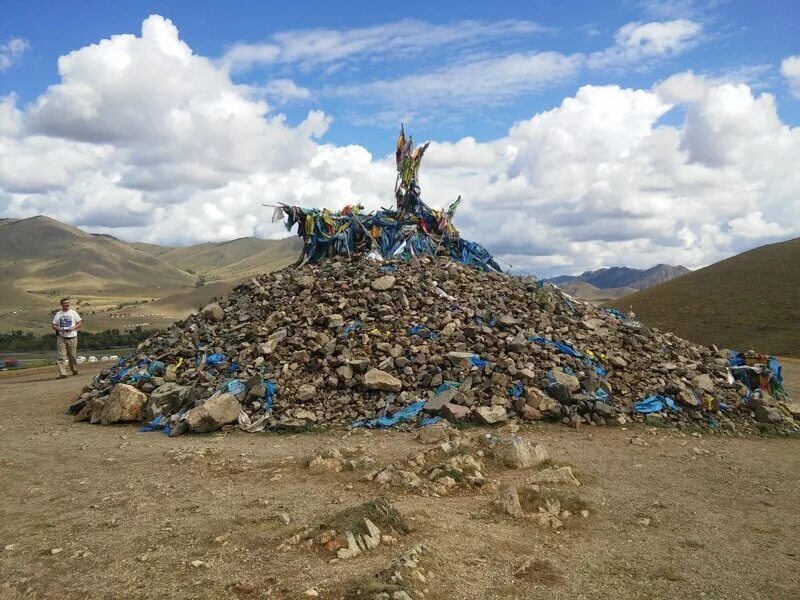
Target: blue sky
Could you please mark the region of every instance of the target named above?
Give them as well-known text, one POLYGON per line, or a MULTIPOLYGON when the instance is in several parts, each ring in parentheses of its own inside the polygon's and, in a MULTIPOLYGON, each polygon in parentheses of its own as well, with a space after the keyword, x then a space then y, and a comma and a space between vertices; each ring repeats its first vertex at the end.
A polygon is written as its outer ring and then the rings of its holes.
POLYGON ((24 217, 43 213, 83 228, 131 240, 177 245, 247 236, 278 237, 287 233, 265 215, 262 204, 276 201, 336 209, 357 201, 370 209, 390 205, 395 172, 389 157, 400 120, 418 141, 432 140, 420 175, 424 199, 434 207, 465 197, 455 220, 462 232, 507 261, 544 276, 614 265, 648 267, 661 262, 699 267, 756 246, 800 235, 800 3, 769 1, 625 0, 621 2, 407 2, 402 4, 306 2, 24 2, 0 1, 0 216, 24 217))
MULTIPOLYGON (((268 44, 280 33, 319 29, 341 31, 371 28, 408 19, 427 24, 457 27, 460 22, 474 20, 488 25, 506 20, 526 22, 531 26, 517 34, 489 36, 485 39, 424 48, 407 56, 380 52, 380 43, 374 48, 377 58, 367 51, 354 55, 334 73, 327 73, 330 64, 302 67, 292 63, 258 65, 234 72, 234 82, 261 85, 273 78, 290 79, 310 92, 312 96, 281 103, 280 109, 295 123, 302 120, 310 108, 318 108, 335 117, 325 139, 336 144, 358 143, 377 153, 384 152, 396 127, 392 114, 424 122, 426 137, 454 141, 468 135, 484 140, 504 134, 512 123, 553 107, 583 84, 613 84, 641 88, 684 70, 711 76, 732 75, 776 95, 782 119, 796 125, 800 119, 800 103, 790 97, 779 75, 780 60, 800 50, 800 3, 782 1, 745 2, 735 0, 703 3, 677 0, 664 2, 514 1, 404 2, 401 10, 396 3, 358 2, 251 2, 247 1, 139 2, 37 2, 6 0, 0 6, 0 41, 20 36, 31 45, 18 64, 0 77, 0 95, 14 90, 23 102, 32 101, 57 79, 57 57, 117 33, 136 32, 144 18, 153 13, 169 18, 179 27, 181 36, 198 55, 221 57, 236 44, 268 44), (479 101, 447 110, 424 105, 413 114, 394 110, 391 102, 339 97, 326 91, 333 87, 394 79, 430 71, 477 55, 500 56, 518 52, 592 53, 611 46, 618 28, 626 23, 690 18, 704 27, 698 42, 689 49, 667 59, 607 69, 584 69, 531 90, 526 89, 491 103, 479 101)), ((410 46, 420 23, 411 22, 407 31, 410 46)))

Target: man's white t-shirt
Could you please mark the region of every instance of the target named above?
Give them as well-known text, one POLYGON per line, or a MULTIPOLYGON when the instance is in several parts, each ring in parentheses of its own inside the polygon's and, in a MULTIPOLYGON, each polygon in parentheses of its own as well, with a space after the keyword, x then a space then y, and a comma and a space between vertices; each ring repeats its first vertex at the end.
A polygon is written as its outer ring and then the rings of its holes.
MULTIPOLYGON (((53 323, 58 327, 66 329, 72 327, 82 320, 76 310, 70 309, 66 311, 59 310, 54 316, 53 323)), ((61 333, 58 334, 65 338, 70 338, 77 337, 78 332, 73 330, 61 333)))

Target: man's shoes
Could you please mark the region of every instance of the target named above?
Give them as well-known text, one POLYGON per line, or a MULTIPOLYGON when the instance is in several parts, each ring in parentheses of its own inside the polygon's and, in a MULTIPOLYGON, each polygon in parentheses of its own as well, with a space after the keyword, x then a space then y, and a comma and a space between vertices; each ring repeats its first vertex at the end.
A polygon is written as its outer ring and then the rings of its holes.
POLYGON ((75 369, 72 373, 74 377, 75 376, 79 375, 79 372, 76 370, 75 369))
POLYGON ((63 374, 58 376, 58 379, 63 379, 67 378, 67 375, 63 375, 63 374))

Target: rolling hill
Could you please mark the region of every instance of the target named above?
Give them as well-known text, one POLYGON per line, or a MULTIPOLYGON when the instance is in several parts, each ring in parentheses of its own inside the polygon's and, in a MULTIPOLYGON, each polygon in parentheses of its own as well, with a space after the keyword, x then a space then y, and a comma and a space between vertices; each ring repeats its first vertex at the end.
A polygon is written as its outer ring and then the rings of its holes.
POLYGON ((746 350, 751 348, 774 354, 800 356, 800 238, 757 248, 611 302, 613 306, 626 310, 632 305, 638 319, 696 342, 746 350))
POLYGON ((87 329, 122 328, 146 323, 147 327, 162 327, 191 312, 212 297, 222 295, 245 278, 287 266, 297 259, 302 243, 295 237, 279 240, 245 238, 219 243, 207 243, 181 248, 142 243, 128 243, 106 234, 91 234, 45 216, 38 216, 26 219, 0 219, 0 330, 19 329, 42 332, 47 329, 48 316, 56 307, 59 296, 70 295, 84 316, 87 329), (196 287, 201 276, 208 284, 202 287, 196 287))

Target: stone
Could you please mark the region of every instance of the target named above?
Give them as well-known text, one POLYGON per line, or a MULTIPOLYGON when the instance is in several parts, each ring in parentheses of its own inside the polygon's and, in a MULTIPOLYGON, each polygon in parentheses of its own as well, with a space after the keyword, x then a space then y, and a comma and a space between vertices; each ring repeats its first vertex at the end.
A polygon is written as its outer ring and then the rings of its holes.
POLYGON ((701 374, 696 376, 692 380, 692 385, 695 389, 699 389, 705 392, 713 393, 714 389, 714 384, 711 378, 708 374, 701 374))
POLYGON ((536 473, 528 482, 529 483, 544 485, 564 485, 578 487, 580 483, 573 473, 571 467, 566 466, 560 467, 550 467, 536 473))
POLYGON ((353 379, 354 375, 353 368, 349 365, 342 365, 336 369, 337 375, 342 379, 347 381, 353 379))
POLYGON ((474 412, 479 421, 485 424, 493 424, 504 421, 508 418, 506 409, 503 406, 495 405, 490 407, 484 406, 477 407, 474 412))
POLYGON ((454 403, 458 404, 457 399, 464 400, 464 394, 457 388, 450 388, 431 398, 426 402, 423 408, 424 411, 430 414, 438 414, 444 405, 450 403, 454 403))
POLYGON ((241 406, 235 395, 224 393, 207 400, 201 405, 186 412, 183 418, 191 431, 199 433, 215 431, 225 425, 236 421, 241 410, 241 406))
POLYGON ((492 454, 508 468, 517 469, 529 468, 535 465, 540 464, 549 458, 544 446, 538 444, 534 446, 517 436, 513 436, 509 438, 501 438, 492 442, 491 450, 492 454))
POLYGON ((521 506, 519 495, 516 488, 508 486, 502 489, 497 497, 494 501, 494 505, 502 512, 514 518, 524 518, 524 513, 521 506))
POLYGON ((132 421, 141 421, 144 417, 144 410, 148 399, 146 394, 139 390, 127 384, 117 384, 107 398, 104 403, 100 417, 101 423, 105 425, 114 423, 132 421))
POLYGON ((616 411, 612 406, 602 401, 596 400, 593 406, 593 411, 597 414, 603 417, 613 417, 616 411))
POLYGON ((190 387, 171 382, 160 386, 151 392, 147 407, 147 418, 151 420, 162 414, 172 414, 180 410, 188 394, 190 387))
POLYGON ((446 404, 441 407, 440 413, 443 418, 450 422, 458 423, 467 421, 470 419, 472 411, 467 407, 454 404, 446 404))
POLYGON ((553 369, 551 372, 557 383, 558 383, 566 387, 572 394, 580 391, 580 382, 577 377, 564 372, 560 369, 553 369))
POLYGON ((403 385, 401 380, 384 371, 373 368, 367 372, 364 378, 364 387, 371 390, 377 390, 393 392, 401 392, 403 385))
POLYGON ((200 314, 203 319, 210 322, 219 322, 223 320, 225 316, 225 313, 221 306, 215 302, 207 305, 202 309, 200 314))
POLYGON ((317 391, 314 385, 308 384, 304 384, 299 387, 295 397, 298 402, 309 402, 317 396, 317 391))
POLYGON ((572 395, 568 387, 561 383, 550 383, 547 388, 547 393, 560 403, 569 405, 573 403, 572 395))
POLYGON ((613 366, 618 368, 623 369, 627 367, 627 362, 621 357, 613 354, 608 356, 607 357, 607 361, 613 366))
POLYGON ((470 352, 459 352, 455 351, 453 352, 448 352, 446 356, 449 361, 454 367, 463 368, 468 368, 472 366, 470 360, 475 357, 475 354, 470 352))
POLYGON ((756 420, 761 423, 778 424, 782 423, 783 419, 783 416, 780 409, 774 407, 762 406, 757 408, 755 412, 756 420))
POLYGON ((391 289, 394 287, 396 280, 395 276, 391 275, 385 275, 374 280, 371 285, 372 289, 376 291, 386 291, 391 289))
POLYGON ((539 408, 545 398, 545 394, 538 388, 530 386, 525 387, 524 395, 525 403, 529 406, 535 408, 539 408))
POLYGON ((425 444, 435 444, 447 440, 452 427, 445 421, 441 421, 430 426, 421 427, 417 432, 416 437, 419 442, 425 444))
POLYGON ((270 339, 263 343, 257 345, 257 349, 258 353, 263 356, 267 356, 271 355, 276 351, 279 341, 278 339, 270 339))

